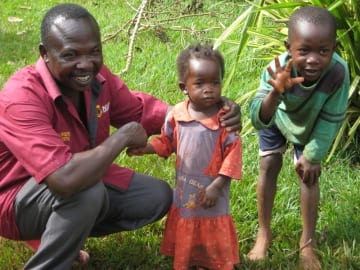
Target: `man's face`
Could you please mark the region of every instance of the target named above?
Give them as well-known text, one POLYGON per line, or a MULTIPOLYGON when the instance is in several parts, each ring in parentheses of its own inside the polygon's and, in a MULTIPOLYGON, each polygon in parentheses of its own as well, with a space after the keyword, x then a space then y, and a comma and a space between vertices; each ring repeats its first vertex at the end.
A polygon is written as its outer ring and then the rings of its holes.
POLYGON ((49 34, 48 44, 45 48, 42 44, 40 48, 41 55, 45 61, 50 72, 65 95, 73 93, 73 91, 83 91, 87 89, 96 75, 99 71, 103 63, 102 48, 99 30, 95 23, 90 19, 66 19, 59 17, 54 23, 49 34))

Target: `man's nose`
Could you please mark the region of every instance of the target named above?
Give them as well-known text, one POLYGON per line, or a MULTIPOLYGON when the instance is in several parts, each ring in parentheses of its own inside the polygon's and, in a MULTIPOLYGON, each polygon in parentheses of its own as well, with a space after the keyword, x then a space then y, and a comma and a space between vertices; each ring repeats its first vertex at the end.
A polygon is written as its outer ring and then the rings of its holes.
POLYGON ((91 68, 93 67, 93 63, 92 58, 86 55, 82 55, 84 56, 80 56, 77 63, 76 67, 80 69, 86 69, 91 68))

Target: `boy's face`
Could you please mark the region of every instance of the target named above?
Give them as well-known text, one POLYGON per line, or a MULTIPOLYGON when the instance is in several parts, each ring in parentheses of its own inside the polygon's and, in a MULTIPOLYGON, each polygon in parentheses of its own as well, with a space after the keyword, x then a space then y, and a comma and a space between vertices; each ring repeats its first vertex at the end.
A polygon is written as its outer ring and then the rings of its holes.
POLYGON ((200 110, 210 108, 215 105, 220 101, 222 82, 221 72, 219 63, 213 59, 190 59, 186 76, 186 82, 179 82, 179 85, 184 94, 188 95, 192 105, 200 110))
POLYGON ((92 81, 100 69, 103 63, 102 48, 99 30, 93 21, 89 19, 79 19, 75 20, 71 19, 65 20, 61 18, 55 20, 50 31, 48 41, 48 46, 40 45, 40 51, 41 55, 45 61, 50 72, 59 85, 65 95, 73 93, 73 91, 83 91, 89 87, 92 81))
POLYGON ((336 47, 336 38, 330 27, 325 27, 322 25, 318 25, 308 22, 299 22, 292 30, 289 40, 285 43, 287 49, 293 60, 293 64, 297 69, 300 76, 304 77, 304 84, 309 85, 317 81, 322 73, 330 63, 334 51, 336 47))

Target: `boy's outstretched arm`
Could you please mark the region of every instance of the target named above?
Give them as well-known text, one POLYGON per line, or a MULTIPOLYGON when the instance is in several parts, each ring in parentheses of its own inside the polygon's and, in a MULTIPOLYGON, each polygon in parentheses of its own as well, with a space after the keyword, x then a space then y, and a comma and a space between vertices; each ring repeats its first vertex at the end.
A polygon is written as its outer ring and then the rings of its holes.
POLYGON ((261 107, 260 114, 260 118, 264 123, 268 123, 271 119, 274 114, 279 102, 280 95, 284 93, 288 89, 295 85, 300 83, 304 81, 304 78, 302 77, 291 78, 292 59, 289 60, 285 67, 281 67, 278 56, 274 58, 275 64, 275 71, 270 66, 266 67, 268 72, 272 78, 268 82, 273 88, 269 93, 264 99, 261 107))

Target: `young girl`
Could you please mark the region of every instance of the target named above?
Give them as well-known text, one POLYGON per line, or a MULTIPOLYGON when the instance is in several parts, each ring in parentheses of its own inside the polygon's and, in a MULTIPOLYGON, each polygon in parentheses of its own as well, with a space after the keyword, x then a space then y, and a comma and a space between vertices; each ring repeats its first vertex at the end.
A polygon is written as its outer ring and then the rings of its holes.
POLYGON ((238 133, 226 131, 218 122, 223 113, 221 102, 221 89, 224 72, 224 60, 220 53, 209 46, 198 45, 188 47, 178 56, 177 63, 180 89, 187 96, 187 100, 174 106, 168 115, 160 136, 154 138, 144 149, 128 149, 128 155, 138 155, 155 153, 163 157, 167 157, 176 152, 176 186, 174 190, 173 204, 169 212, 165 227, 165 231, 160 250, 164 255, 174 257, 174 270, 180 270, 197 269, 232 270, 235 264, 239 263, 239 254, 237 237, 234 223, 229 211, 229 191, 231 178, 240 179, 242 172, 242 157, 241 140, 238 133))

